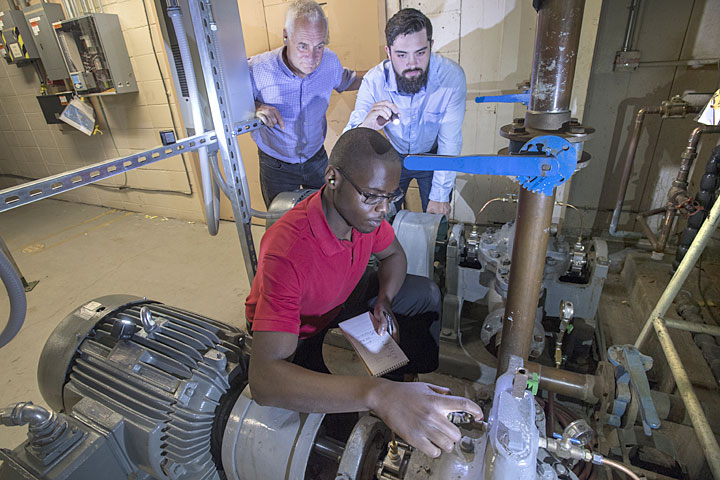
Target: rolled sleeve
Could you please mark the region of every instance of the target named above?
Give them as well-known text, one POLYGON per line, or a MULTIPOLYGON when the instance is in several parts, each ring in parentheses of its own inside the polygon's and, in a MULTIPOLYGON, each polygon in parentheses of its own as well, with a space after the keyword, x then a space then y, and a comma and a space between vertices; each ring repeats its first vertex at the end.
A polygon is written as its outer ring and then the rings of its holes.
POLYGON ((335 88, 336 91, 340 93, 347 90, 352 84, 355 80, 357 75, 355 71, 343 67, 339 76, 340 77, 338 85, 335 88))

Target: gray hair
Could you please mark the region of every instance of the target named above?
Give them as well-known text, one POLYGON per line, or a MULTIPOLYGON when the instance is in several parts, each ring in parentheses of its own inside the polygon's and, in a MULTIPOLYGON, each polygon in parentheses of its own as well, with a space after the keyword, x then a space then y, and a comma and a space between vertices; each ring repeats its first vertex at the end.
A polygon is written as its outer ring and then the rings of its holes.
POLYGON ((289 37, 292 36, 296 20, 300 18, 304 18, 314 24, 321 22, 324 24, 326 32, 326 42, 329 36, 329 31, 327 18, 321 6, 312 0, 295 0, 288 8, 286 16, 285 29, 289 37))

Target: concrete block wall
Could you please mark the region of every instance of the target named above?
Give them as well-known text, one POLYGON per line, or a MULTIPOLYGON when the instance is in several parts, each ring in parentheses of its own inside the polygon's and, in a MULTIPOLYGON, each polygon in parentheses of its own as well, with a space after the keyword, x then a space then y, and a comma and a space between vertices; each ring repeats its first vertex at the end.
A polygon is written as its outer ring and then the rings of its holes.
MULTIPOLYGON (((94 107, 102 135, 88 136, 65 124, 49 126, 44 120, 36 96, 40 94, 39 81, 32 66, 19 67, 0 62, 0 140, 4 146, 0 151, 0 174, 9 174, 16 177, 0 176, 0 189, 25 182, 17 177, 42 178, 117 157, 122 157, 160 145, 159 130, 182 130, 166 54, 157 23, 155 8, 151 0, 102 0, 104 13, 117 14, 140 91, 115 96, 87 97, 94 107)), ((110 188, 86 186, 61 195, 56 198, 158 215, 200 221, 204 219, 199 196, 199 183, 194 172, 193 153, 174 157, 98 183, 110 188), (119 189, 111 187, 131 187, 135 189, 119 189)), ((10 8, 6 1, 1 0, 2 8, 10 8)))

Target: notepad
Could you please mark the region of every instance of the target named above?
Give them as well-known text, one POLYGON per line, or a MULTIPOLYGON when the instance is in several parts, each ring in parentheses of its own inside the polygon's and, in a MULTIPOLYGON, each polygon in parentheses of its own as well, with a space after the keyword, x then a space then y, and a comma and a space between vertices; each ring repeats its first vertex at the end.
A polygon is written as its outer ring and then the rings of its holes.
POLYGON ((342 322, 338 326, 349 341, 364 363, 371 375, 376 376, 381 376, 407 364, 409 360, 403 351, 391 336, 386 332, 382 335, 378 335, 368 312, 367 312, 342 322))

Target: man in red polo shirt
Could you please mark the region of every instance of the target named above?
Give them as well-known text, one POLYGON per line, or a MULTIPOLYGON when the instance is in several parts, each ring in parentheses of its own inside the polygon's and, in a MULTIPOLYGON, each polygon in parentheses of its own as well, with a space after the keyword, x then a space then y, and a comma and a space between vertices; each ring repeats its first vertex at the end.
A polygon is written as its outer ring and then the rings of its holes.
POLYGON ((393 322, 394 335, 411 362, 399 373, 425 373, 437 368, 441 302, 439 290, 428 278, 406 275, 407 259, 390 226, 384 219, 390 204, 398 199, 401 162, 388 140, 373 129, 357 128, 345 132, 334 147, 326 173, 324 187, 287 213, 266 232, 260 246, 258 271, 246 302, 246 316, 254 334, 248 381, 254 398, 260 404, 307 412, 330 413, 372 411, 407 442, 435 458, 442 450, 450 452, 461 436, 458 428, 448 421, 447 413, 466 410, 478 419, 483 418, 481 408, 467 398, 450 396, 447 388, 418 382, 397 382, 382 378, 330 375, 322 360, 322 342, 327 329, 346 319, 370 310, 380 335, 388 329, 388 321, 393 322), (371 253, 381 262, 377 272, 365 273, 371 253))

